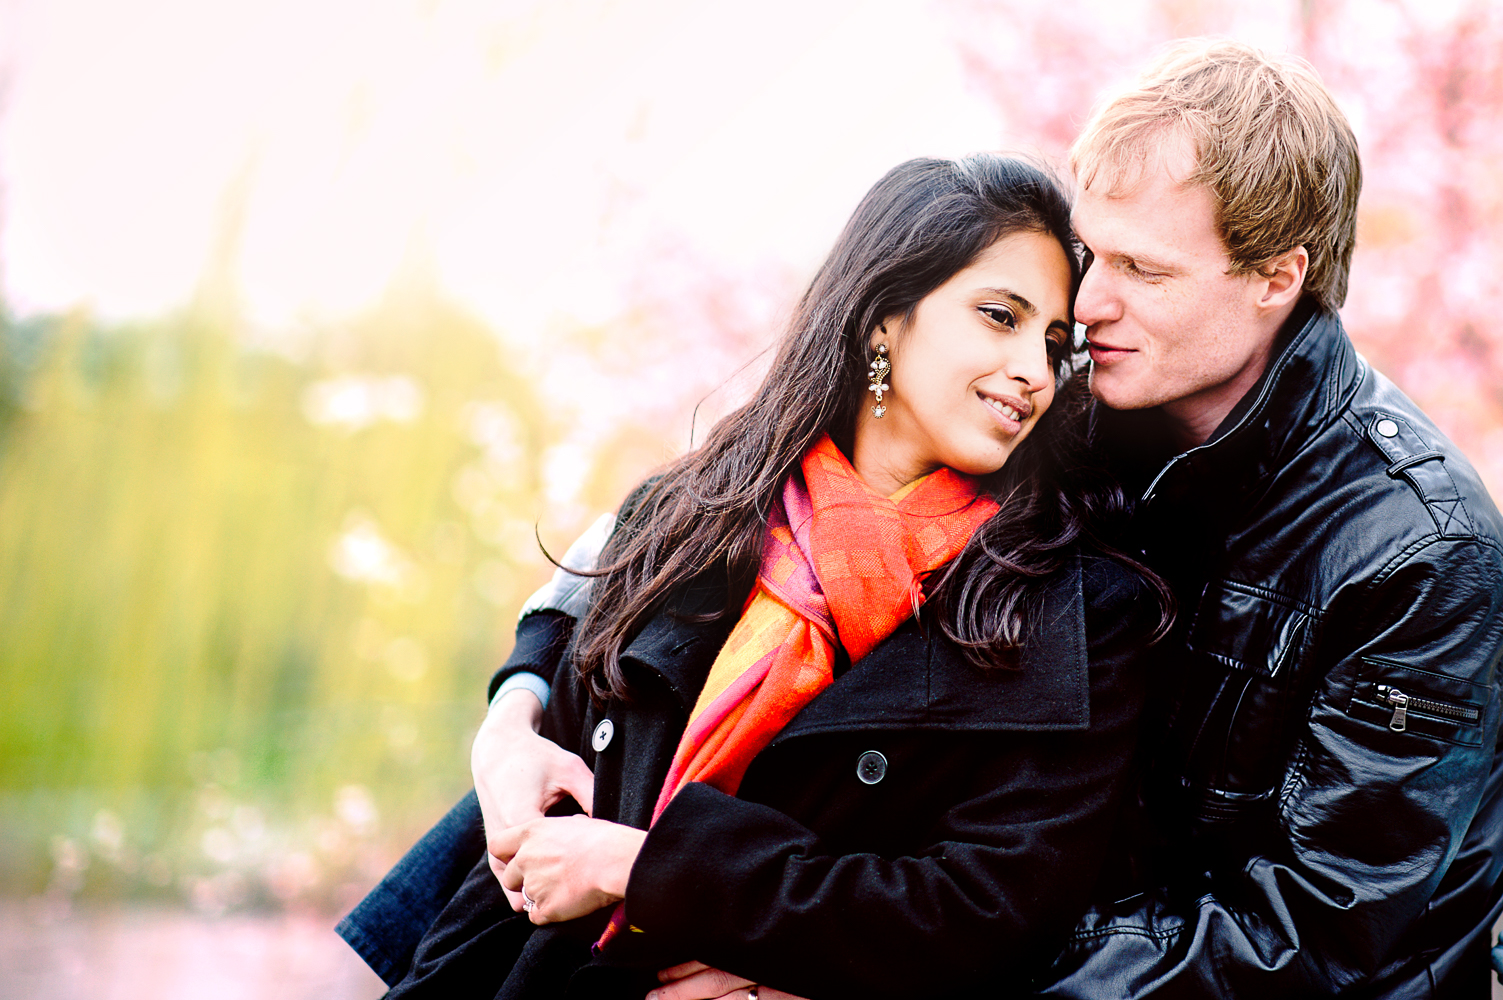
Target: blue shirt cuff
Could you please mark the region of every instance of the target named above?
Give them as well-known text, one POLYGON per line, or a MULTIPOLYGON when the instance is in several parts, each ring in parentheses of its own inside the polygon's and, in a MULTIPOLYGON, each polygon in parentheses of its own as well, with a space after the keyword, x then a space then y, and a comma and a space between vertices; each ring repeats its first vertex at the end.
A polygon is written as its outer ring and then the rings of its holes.
POLYGON ((551 690, 549 683, 540 675, 525 671, 519 671, 507 677, 498 688, 490 702, 491 706, 511 691, 519 689, 530 691, 538 698, 545 710, 549 701, 551 690))

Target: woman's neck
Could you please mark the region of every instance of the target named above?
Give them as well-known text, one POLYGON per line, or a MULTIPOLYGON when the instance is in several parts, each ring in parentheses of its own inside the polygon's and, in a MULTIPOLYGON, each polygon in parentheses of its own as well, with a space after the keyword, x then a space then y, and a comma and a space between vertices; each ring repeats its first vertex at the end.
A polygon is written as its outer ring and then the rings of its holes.
POLYGON ((935 470, 922 467, 909 459, 900 445, 901 435, 896 432, 895 424, 883 423, 864 409, 858 417, 851 449, 848 453, 857 475, 880 496, 889 497, 904 487, 935 470))

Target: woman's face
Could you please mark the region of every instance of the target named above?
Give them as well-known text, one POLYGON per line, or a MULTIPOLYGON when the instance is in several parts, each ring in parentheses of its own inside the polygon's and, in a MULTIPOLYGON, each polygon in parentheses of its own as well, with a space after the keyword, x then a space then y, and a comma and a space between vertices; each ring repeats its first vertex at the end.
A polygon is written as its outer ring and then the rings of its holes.
POLYGON ((1052 235, 1021 231, 1004 237, 919 302, 908 322, 893 318, 871 336, 871 344, 887 343, 891 368, 883 418, 871 415, 872 393, 860 412, 855 435, 853 465, 866 482, 885 495, 943 465, 975 476, 997 471, 1053 400, 1054 378, 1049 356, 1051 343, 1061 346, 1070 340, 1069 297, 1071 272, 1064 250, 1052 235))

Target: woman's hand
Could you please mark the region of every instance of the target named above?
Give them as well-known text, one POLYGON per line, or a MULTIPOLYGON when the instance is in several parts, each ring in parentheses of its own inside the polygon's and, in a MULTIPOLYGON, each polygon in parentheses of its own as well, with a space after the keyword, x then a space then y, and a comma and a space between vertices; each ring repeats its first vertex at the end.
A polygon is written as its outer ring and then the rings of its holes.
POLYGON ((631 869, 647 833, 632 827, 582 816, 541 818, 506 830, 491 840, 491 855, 503 862, 502 886, 517 895, 515 909, 529 911, 532 922, 538 925, 577 918, 624 899, 631 869))
MULTIPOLYGON (((581 758, 537 734, 543 708, 536 695, 526 690, 513 690, 492 705, 472 744, 472 773, 487 835, 492 870, 500 882, 505 865, 496 857, 495 838, 504 831, 543 816, 544 812, 567 795, 573 797, 587 813, 592 810, 593 774, 581 758)), ((507 893, 514 910, 522 909, 521 895, 507 893)))
POLYGON ((694 961, 659 971, 658 978, 664 985, 648 993, 647 1000, 717 1000, 724 998, 763 1000, 802 1000, 788 993, 756 984, 746 979, 694 961))

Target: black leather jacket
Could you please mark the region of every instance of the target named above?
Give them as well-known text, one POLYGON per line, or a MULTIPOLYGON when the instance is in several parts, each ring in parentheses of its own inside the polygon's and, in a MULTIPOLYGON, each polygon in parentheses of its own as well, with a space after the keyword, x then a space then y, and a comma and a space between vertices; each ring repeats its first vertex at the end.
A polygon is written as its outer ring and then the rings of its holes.
POLYGON ((1416 406, 1356 353, 1335 315, 1304 306, 1286 325, 1275 362, 1207 444, 1174 456, 1153 456, 1153 443, 1165 440, 1154 413, 1097 412, 1092 433, 1142 496, 1137 517, 1145 558, 1171 582, 1180 602, 1180 624, 1165 649, 1173 663, 1153 695, 1143 784, 1144 830, 1124 843, 1123 878, 1084 919, 1043 990, 1047 995, 1098 998, 1356 996, 1449 998, 1488 995, 1488 934, 1503 908, 1503 768, 1498 753, 1500 702, 1498 664, 1503 644, 1503 521, 1472 467, 1416 406))

